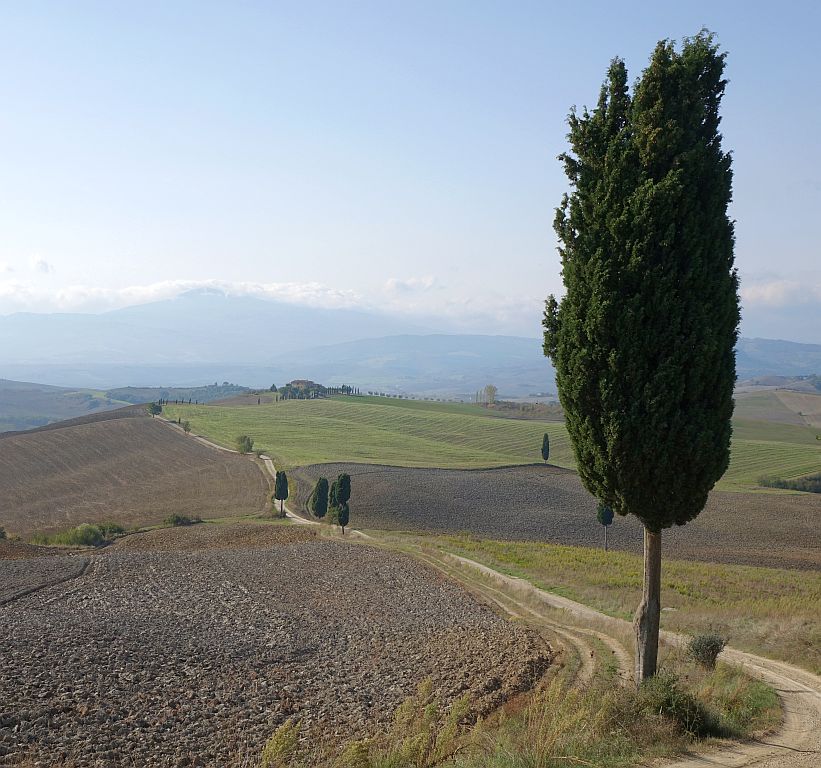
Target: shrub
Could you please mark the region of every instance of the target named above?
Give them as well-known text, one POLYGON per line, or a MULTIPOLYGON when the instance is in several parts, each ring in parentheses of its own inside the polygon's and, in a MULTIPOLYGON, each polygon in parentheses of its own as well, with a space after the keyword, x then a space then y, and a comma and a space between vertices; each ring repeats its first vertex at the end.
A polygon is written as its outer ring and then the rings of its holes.
POLYGON ((125 529, 120 524, 113 522, 105 522, 97 524, 106 539, 110 539, 125 533, 125 529))
POLYGON ((719 733, 720 729, 715 716, 692 694, 681 689, 677 678, 671 674, 663 671, 643 681, 638 694, 637 703, 640 715, 645 716, 661 715, 673 721, 680 730, 689 735, 699 737, 719 733))
POLYGON ((300 728, 300 722, 290 719, 277 728, 277 729, 265 745, 260 756, 260 768, 291 768, 295 763, 299 746, 300 728))
POLYGON ((717 658, 727 644, 727 640, 715 632, 710 632, 697 635, 691 638, 687 646, 687 655, 696 662, 708 669, 715 669, 717 658))
POLYGON ((55 544, 67 546, 100 546, 106 543, 106 538, 100 526, 84 523, 73 528, 52 535, 38 534, 32 537, 32 542, 40 544, 55 544))
POLYGON ((253 449, 254 442, 252 438, 246 435, 242 435, 236 438, 236 443, 237 449, 239 453, 244 454, 250 453, 253 449))
POLYGON ((0 540, 4 540, 7 539, 7 533, 5 529, 1 525, 0 528, 0 540))
POLYGON ((185 515, 176 514, 172 514, 164 520, 164 524, 175 527, 191 525, 201 523, 203 522, 201 518, 197 517, 193 518, 185 515))
POLYGON ((766 476, 759 478, 759 485, 783 489, 814 493, 821 493, 821 473, 818 473, 792 479, 787 479, 776 477, 766 476))

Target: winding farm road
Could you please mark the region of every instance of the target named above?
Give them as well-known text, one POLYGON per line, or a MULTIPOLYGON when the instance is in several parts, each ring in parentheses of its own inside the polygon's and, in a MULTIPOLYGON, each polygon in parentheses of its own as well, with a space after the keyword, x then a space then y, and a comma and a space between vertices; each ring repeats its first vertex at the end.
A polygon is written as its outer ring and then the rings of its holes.
MULTIPOLYGON (((584 605, 540 589, 523 579, 503 574, 475 561, 460 556, 427 552, 415 553, 419 559, 462 583, 468 590, 489 600, 513 617, 526 620, 571 646, 581 662, 576 676, 579 681, 590 680, 595 673, 596 644, 610 650, 623 680, 632 678, 632 660, 625 646, 626 638, 632 637, 632 628, 629 622, 609 616, 584 605)), ((665 768, 742 768, 749 765, 764 768, 818 768, 821 764, 821 677, 789 664, 769 659, 728 647, 721 654, 725 661, 743 666, 748 673, 772 686, 781 698, 784 716, 782 726, 776 733, 760 741, 746 742, 730 742, 704 753, 666 762, 665 768)), ((662 642, 680 646, 686 638, 670 632, 662 632, 662 642)), ((285 507, 288 518, 299 524, 319 524, 292 512, 285 507)), ((236 452, 212 442, 201 436, 192 435, 193 439, 218 450, 236 452)), ((263 455, 263 464, 272 477, 276 474, 273 460, 263 455)), ((172 428, 181 429, 173 422, 161 419, 172 428)), ((366 534, 350 529, 353 534, 372 539, 366 534)))

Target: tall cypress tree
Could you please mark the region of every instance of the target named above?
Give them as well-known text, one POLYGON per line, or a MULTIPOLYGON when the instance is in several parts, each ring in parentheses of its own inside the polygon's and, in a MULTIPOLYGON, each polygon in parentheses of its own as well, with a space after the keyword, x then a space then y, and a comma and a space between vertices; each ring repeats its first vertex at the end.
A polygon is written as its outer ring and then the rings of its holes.
POLYGON ((328 510, 329 498, 329 484, 327 479, 323 477, 319 477, 310 498, 310 508, 313 514, 318 518, 323 518, 326 514, 328 510))
POLYGON ((284 500, 287 500, 289 493, 288 481, 285 471, 276 471, 275 478, 275 483, 274 498, 280 502, 280 516, 285 518, 284 504, 284 500))
POLYGON ((645 590, 635 620, 637 683, 655 673, 658 647, 662 529, 692 521, 703 508, 709 492, 728 467, 739 308, 733 225, 727 215, 732 180, 730 155, 722 149, 719 110, 725 87, 725 56, 705 31, 678 48, 671 41, 660 41, 630 97, 623 61, 613 60, 595 110, 569 114, 571 152, 561 156, 572 190, 562 201, 555 218, 566 294, 560 305, 552 295, 546 301, 544 351, 554 362, 559 391, 582 482, 593 495, 620 515, 635 514, 644 524, 645 590))

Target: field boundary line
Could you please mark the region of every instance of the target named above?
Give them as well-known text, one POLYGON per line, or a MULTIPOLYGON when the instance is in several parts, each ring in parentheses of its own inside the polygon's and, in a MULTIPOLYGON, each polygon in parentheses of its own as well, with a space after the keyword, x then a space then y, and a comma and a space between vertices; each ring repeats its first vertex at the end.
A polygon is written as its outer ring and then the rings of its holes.
POLYGON ((29 587, 7 598, 0 599, 0 607, 4 606, 10 603, 46 588, 56 586, 74 579, 82 577, 86 572, 91 562, 91 557, 84 558, 84 562, 79 571, 75 573, 55 579, 40 585, 29 587))

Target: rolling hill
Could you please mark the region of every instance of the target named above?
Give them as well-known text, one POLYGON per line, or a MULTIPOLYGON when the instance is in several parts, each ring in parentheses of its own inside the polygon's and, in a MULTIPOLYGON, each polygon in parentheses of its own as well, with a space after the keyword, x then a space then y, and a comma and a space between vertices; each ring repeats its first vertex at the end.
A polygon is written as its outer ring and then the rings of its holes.
POLYGON ((215 451, 147 416, 142 408, 128 408, 76 419, 29 432, 0 436, 0 524, 11 534, 25 535, 35 531, 54 531, 85 522, 114 521, 124 525, 159 522, 172 513, 206 516, 240 515, 261 512, 266 502, 268 483, 265 475, 250 459, 215 451))
MULTIPOLYGON (((217 291, 195 291, 168 300, 97 314, 43 314, 19 313, 0 318, 0 373, 7 378, 40 382, 44 384, 105 390, 121 387, 189 387, 228 381, 252 387, 266 387, 296 378, 311 378, 327 384, 354 383, 362 389, 465 398, 488 383, 494 383, 504 396, 525 396, 532 393, 556 393, 552 368, 541 352, 539 316, 533 318, 533 337, 449 333, 453 327, 443 318, 418 323, 400 315, 303 306, 253 298, 230 296, 217 291)), ((738 347, 738 375, 741 380, 764 375, 801 376, 821 373, 821 345, 762 339, 740 339, 738 347)))
MULTIPOLYGON (((500 418, 499 414, 477 406, 418 402, 384 398, 353 397, 246 405, 170 406, 165 409, 168 417, 189 419, 194 430, 230 448, 241 433, 253 437, 257 447, 266 449, 287 467, 342 461, 365 464, 470 469, 528 464, 541 461, 539 452, 544 432, 550 433, 550 463, 571 469, 574 465, 572 450, 564 423, 500 418)), ((749 405, 746 397, 741 399, 734 425, 730 467, 716 487, 724 491, 757 491, 762 474, 790 479, 816 472, 821 465, 821 443, 816 438, 816 430, 804 422, 784 423, 762 418, 761 405, 749 405)))

